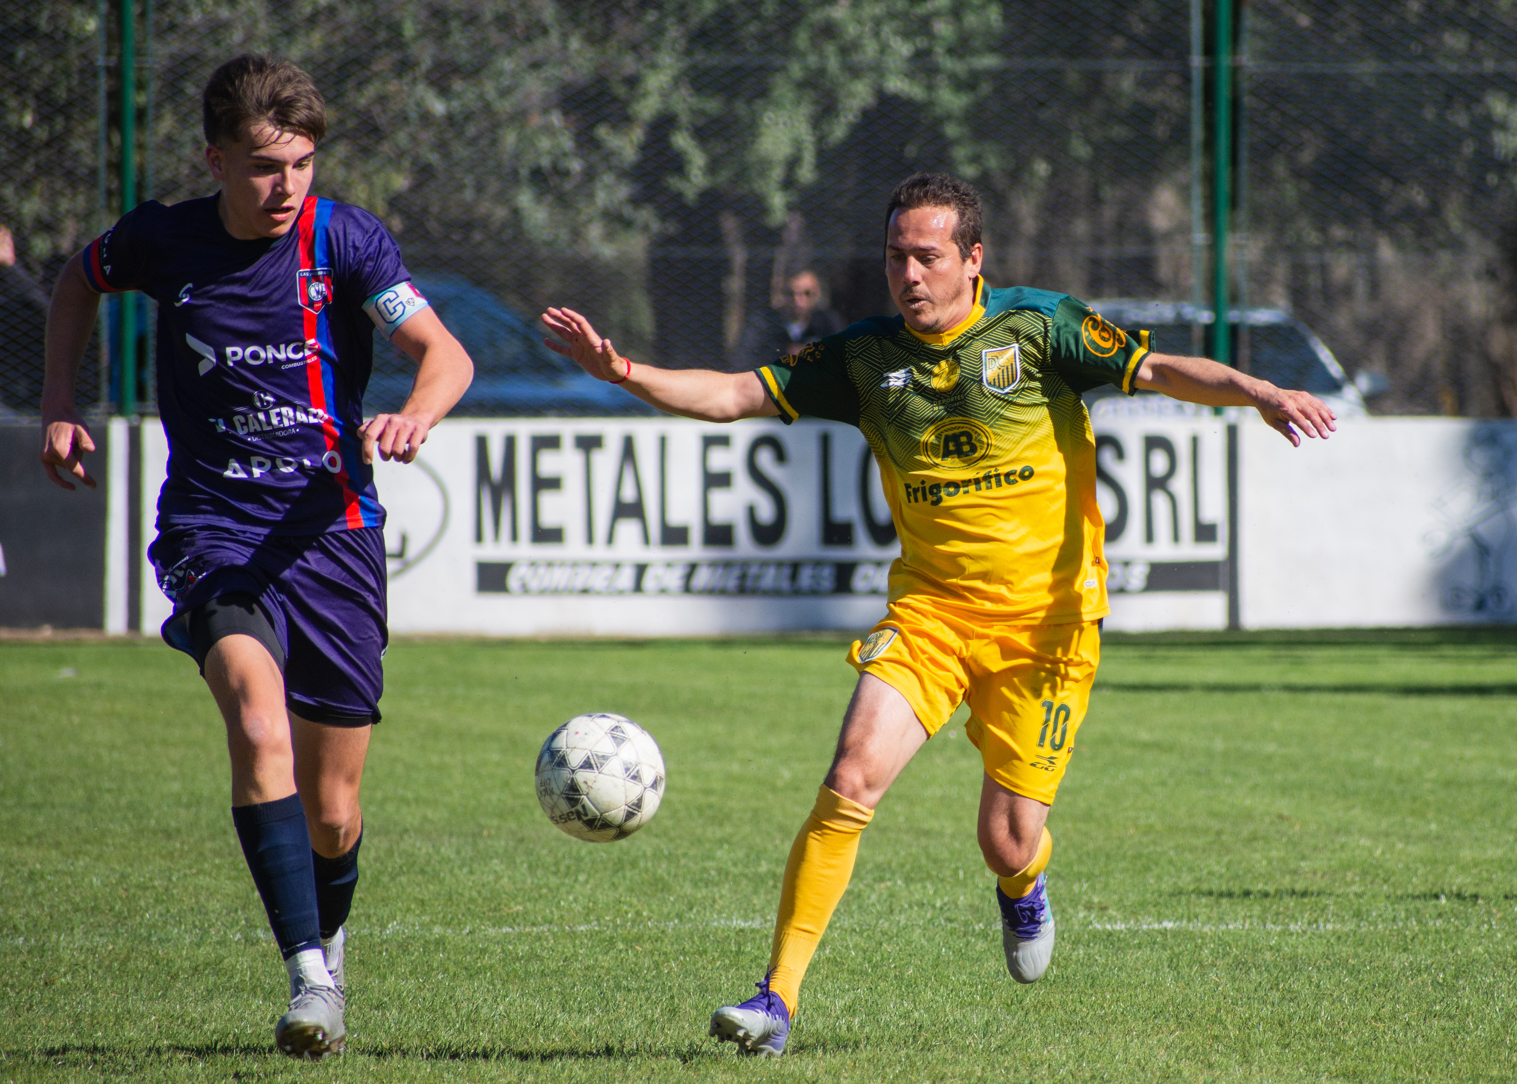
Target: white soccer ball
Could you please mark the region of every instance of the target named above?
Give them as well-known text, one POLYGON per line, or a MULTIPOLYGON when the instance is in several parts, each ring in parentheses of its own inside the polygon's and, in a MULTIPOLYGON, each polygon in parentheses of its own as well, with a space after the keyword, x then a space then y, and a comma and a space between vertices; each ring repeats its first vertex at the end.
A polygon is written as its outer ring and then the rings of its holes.
POLYGON ((626 717, 605 712, 577 716, 553 731, 541 747, 536 766, 536 793, 550 821, 569 835, 584 841, 603 842, 624 839, 652 819, 659 807, 665 790, 665 766, 658 744, 648 732, 626 717))

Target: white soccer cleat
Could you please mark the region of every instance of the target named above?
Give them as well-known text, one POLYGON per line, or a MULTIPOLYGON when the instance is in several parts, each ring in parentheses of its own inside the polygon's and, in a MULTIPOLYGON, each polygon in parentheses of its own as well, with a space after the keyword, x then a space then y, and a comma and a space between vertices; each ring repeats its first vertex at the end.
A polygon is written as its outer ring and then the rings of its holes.
POLYGON ((1049 967, 1055 942, 1055 922, 1047 895, 1045 875, 1040 874, 1032 890, 1020 899, 1012 900, 997 886, 997 899, 1002 913, 1003 945, 1009 974, 1019 983, 1030 984, 1040 979, 1049 967))
POLYGON ((733 1042, 743 1054, 764 1057, 778 1057, 784 1052, 790 1028, 790 1014, 782 999, 769 989, 769 979, 767 975, 758 986, 760 993, 739 1005, 723 1006, 713 1013, 707 1033, 721 1042, 733 1042))
POLYGON ((345 1043, 344 996, 333 986, 311 984, 298 977, 294 983, 295 991, 288 1010, 276 1024, 275 1037, 277 1048, 288 1056, 303 1060, 320 1060, 342 1052, 345 1043))

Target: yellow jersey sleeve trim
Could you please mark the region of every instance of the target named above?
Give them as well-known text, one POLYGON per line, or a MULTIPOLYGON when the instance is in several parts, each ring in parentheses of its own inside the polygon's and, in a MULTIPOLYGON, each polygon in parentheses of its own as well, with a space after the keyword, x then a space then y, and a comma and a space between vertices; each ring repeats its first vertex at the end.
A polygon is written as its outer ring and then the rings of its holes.
POLYGON ((1129 361, 1123 377, 1122 386, 1122 391, 1127 394, 1133 394, 1135 390, 1134 384, 1138 369, 1144 357, 1151 353, 1150 340, 1150 331, 1144 330, 1139 332, 1139 348, 1129 361))
POLYGON ((788 416, 791 421, 799 420, 800 414, 789 403, 769 367, 765 366, 758 369, 757 372, 771 397, 776 403, 788 416))
POLYGON ((923 342, 932 345, 946 345, 978 323, 985 313, 984 296, 986 287, 983 276, 978 276, 975 281, 975 299, 973 308, 966 318, 949 330, 939 333, 921 333, 906 325, 911 334, 923 342))

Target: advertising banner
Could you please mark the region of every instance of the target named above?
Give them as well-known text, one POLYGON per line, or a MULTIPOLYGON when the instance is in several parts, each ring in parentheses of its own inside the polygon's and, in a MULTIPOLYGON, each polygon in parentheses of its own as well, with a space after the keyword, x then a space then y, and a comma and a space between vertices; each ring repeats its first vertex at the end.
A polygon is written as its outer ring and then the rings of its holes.
MULTIPOLYGON (((377 483, 387 514, 391 626, 394 631, 515 635, 696 635, 794 629, 865 630, 883 615, 890 563, 900 552, 872 456, 857 430, 833 423, 753 420, 725 426, 674 419, 542 419, 452 419, 437 427, 414 465, 378 464, 377 483)), ((1330 439, 1293 448, 1249 411, 1222 418, 1205 411, 1104 415, 1097 403, 1098 497, 1106 522, 1112 630, 1396 626, 1517 620, 1517 424, 1455 419, 1351 419, 1330 439)), ((159 424, 110 425, 104 621, 108 630, 155 630, 170 613, 145 556, 168 452, 159 424)))
POLYGON ((469 631, 514 634, 672 635, 805 628, 866 628, 883 614, 889 564, 900 551, 872 457, 857 429, 831 423, 752 421, 724 426, 673 419, 452 421, 436 428, 415 465, 382 465, 376 480, 390 516, 386 534, 391 574, 391 624, 396 631, 469 631))

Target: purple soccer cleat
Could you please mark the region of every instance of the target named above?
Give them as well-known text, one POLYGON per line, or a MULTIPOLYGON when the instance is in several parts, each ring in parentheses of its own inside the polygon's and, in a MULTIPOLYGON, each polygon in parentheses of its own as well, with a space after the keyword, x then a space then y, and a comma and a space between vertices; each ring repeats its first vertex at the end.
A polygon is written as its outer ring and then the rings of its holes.
POLYGON ((769 989, 769 975, 757 985, 759 994, 738 1005, 721 1007, 712 1016, 708 1033, 720 1042, 734 1041, 741 1053, 764 1057, 777 1057, 783 1053, 790 1028, 790 1014, 782 999, 769 989))
POLYGON ((1030 892, 1022 898, 1013 900, 997 885, 996 893, 1002 916, 1003 944, 1009 974, 1019 983, 1030 984, 1041 978, 1049 966, 1055 941, 1055 924, 1046 889, 1046 874, 1040 874, 1030 892))

